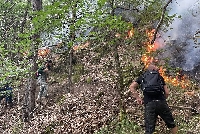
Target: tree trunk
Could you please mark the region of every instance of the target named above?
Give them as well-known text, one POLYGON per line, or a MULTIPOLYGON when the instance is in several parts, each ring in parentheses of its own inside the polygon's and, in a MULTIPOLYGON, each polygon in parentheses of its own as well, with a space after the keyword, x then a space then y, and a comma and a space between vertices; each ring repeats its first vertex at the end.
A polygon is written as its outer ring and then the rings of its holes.
MULTIPOLYGON (((72 88, 72 83, 73 85, 72 81, 73 67, 72 63, 73 55, 73 47, 71 47, 69 53, 69 63, 68 70, 69 68, 68 74, 69 72, 68 77, 68 85, 69 91, 73 93, 74 92, 72 88)), ((76 12, 77 4, 76 2, 74 6, 72 6, 72 11, 73 9, 72 14, 71 26, 72 24, 71 28, 72 27, 70 30, 70 37, 71 41, 73 44, 74 46, 75 38, 76 38, 75 35, 75 28, 74 24, 76 21, 76 12)))
MULTIPOLYGON (((32 112, 35 107, 35 97, 36 87, 37 85, 36 84, 35 73, 33 73, 29 76, 31 76, 30 81, 29 96, 29 112, 32 112)), ((31 65, 32 63, 31 72, 36 72, 37 68, 36 60, 36 56, 34 55, 31 62, 32 62, 31 65)))
POLYGON ((32 0, 33 11, 38 11, 42 9, 42 0, 32 0))
POLYGON ((68 67, 69 71, 68 74, 69 72, 68 77, 68 86, 69 92, 73 93, 72 86, 72 78, 73 68, 72 64, 73 52, 73 48, 71 48, 71 50, 69 52, 69 69, 68 67))
MULTIPOLYGON (((114 41, 115 43, 113 47, 114 56, 116 67, 117 75, 118 73, 117 80, 117 87, 120 97, 119 105, 120 111, 119 115, 120 119, 120 121, 122 121, 124 117, 125 110, 123 102, 124 102, 123 100, 124 96, 122 92, 124 87, 123 82, 123 77, 122 70, 121 66, 120 61, 118 50, 119 44, 119 40, 116 40, 114 41)), ((110 3, 112 7, 112 10, 111 15, 114 16, 115 9, 114 0, 111 0, 110 3)))
POLYGON ((123 114, 125 111, 124 104, 122 103, 124 103, 123 99, 124 101, 124 96, 122 92, 124 88, 123 79, 122 69, 121 67, 119 55, 118 50, 118 42, 115 42, 114 47, 113 45, 114 49, 113 47, 114 56, 116 67, 117 75, 118 73, 117 80, 117 85, 116 83, 118 91, 120 95, 119 108, 120 106, 120 120, 124 119, 123 118, 123 114))
MULTIPOLYGON (((31 50, 32 54, 31 59, 31 68, 30 72, 32 72, 30 76, 31 76, 30 81, 29 99, 29 112, 32 112, 35 107, 35 100, 36 84, 35 73, 33 72, 36 72, 37 68, 37 62, 36 64, 37 58, 37 54, 38 42, 38 38, 40 38, 39 34, 35 34, 33 37, 33 42, 31 46, 31 50)), ((42 9, 42 0, 32 0, 33 10, 34 11, 38 11, 42 9)))
POLYGON ((122 91, 124 87, 123 86, 123 79, 122 70, 119 57, 118 50, 118 48, 119 44, 118 46, 117 41, 115 45, 114 43, 114 51, 113 49, 114 53, 114 57, 116 65, 117 75, 118 73, 117 83, 118 81, 118 86, 120 94, 121 94, 122 91))
POLYGON ((28 109, 29 104, 30 100, 29 102, 29 97, 30 83, 30 79, 28 78, 26 82, 27 84, 25 88, 23 102, 23 106, 22 111, 23 115, 22 118, 24 122, 27 122, 29 119, 29 107, 28 109))

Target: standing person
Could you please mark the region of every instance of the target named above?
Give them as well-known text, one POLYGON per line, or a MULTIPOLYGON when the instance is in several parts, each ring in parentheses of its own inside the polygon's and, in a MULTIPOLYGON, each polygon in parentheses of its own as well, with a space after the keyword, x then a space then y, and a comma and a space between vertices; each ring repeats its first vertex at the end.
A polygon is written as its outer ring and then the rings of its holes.
POLYGON ((48 83, 48 79, 49 71, 51 70, 52 66, 52 62, 51 60, 47 60, 43 66, 39 68, 37 72, 38 78, 38 83, 40 87, 40 89, 37 99, 38 102, 41 98, 41 97, 45 96, 43 97, 47 97, 48 83))
POLYGON ((178 130, 177 125, 176 127, 175 122, 166 100, 167 99, 169 94, 169 90, 166 84, 165 83, 164 78, 160 75, 158 71, 159 69, 155 65, 151 63, 147 68, 145 72, 134 81, 130 86, 130 90, 137 101, 137 103, 141 105, 144 104, 145 108, 145 134, 152 134, 155 130, 156 120, 158 115, 163 119, 167 126, 167 127, 171 129, 172 134, 176 134, 178 130), (141 98, 138 94, 136 90, 136 89, 140 84, 141 89, 143 92, 144 99, 141 98), (157 83, 158 84, 154 84, 148 82, 153 82, 156 83, 154 80, 157 79, 157 83))

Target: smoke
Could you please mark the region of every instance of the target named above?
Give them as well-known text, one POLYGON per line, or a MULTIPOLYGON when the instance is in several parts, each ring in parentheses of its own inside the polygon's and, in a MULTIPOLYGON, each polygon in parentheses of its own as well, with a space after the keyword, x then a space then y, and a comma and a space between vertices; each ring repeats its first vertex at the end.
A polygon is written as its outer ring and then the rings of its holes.
MULTIPOLYGON (((181 16, 181 18, 179 17, 175 18, 175 19, 170 26, 168 30, 164 35, 164 37, 166 40, 167 41, 178 40, 178 42, 186 43, 184 44, 186 45, 182 45, 182 50, 185 52, 181 52, 184 54, 184 63, 180 63, 182 69, 186 71, 190 71, 194 69, 194 67, 199 65, 200 61, 200 56, 198 56, 200 53, 200 46, 199 44, 200 38, 195 40, 194 41, 194 36, 196 32, 200 30, 200 0, 176 0, 178 1, 173 1, 170 6, 171 9, 170 14, 177 14, 177 16, 181 16)), ((175 45, 181 45, 179 44, 172 44, 175 45)))

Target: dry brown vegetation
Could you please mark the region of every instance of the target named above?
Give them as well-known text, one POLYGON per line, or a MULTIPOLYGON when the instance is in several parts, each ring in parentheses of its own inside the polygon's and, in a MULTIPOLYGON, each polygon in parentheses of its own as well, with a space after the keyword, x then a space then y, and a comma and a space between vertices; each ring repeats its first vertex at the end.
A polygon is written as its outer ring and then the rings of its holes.
MULTIPOLYGON (((99 64, 95 66, 90 62, 91 58, 86 56, 81 59, 85 65, 86 74, 81 75, 78 82, 73 85, 74 92, 70 94, 67 90, 67 79, 59 74, 64 74, 64 72, 57 72, 51 75, 51 79, 49 89, 49 95, 48 99, 44 99, 40 105, 37 105, 33 113, 33 117, 27 122, 23 122, 22 115, 23 107, 22 103, 23 98, 24 86, 18 88, 14 93, 14 108, 6 108, 2 106, 0 120, 0 133, 10 134, 11 133, 26 133, 33 134, 37 133, 46 134, 52 133, 59 134, 81 134, 79 133, 90 134, 97 132, 108 133, 123 133, 116 129, 116 126, 120 126, 125 128, 129 126, 118 124, 124 120, 134 123, 134 125, 127 129, 130 131, 124 131, 124 133, 136 133, 140 134, 144 133, 144 127, 143 106, 138 106, 130 93, 125 94, 123 106, 127 113, 120 113, 119 103, 120 99, 120 94, 109 75, 103 75, 103 64, 99 64), (107 128, 107 131, 103 131, 102 128, 107 128)), ((190 88, 195 90, 194 95, 184 93, 186 90, 171 86, 171 94, 168 101, 179 127, 179 132, 185 134, 195 134, 200 133, 200 127, 199 114, 195 111, 190 109, 189 107, 198 108, 199 104, 199 87, 197 86, 190 88), (175 107, 180 106, 182 107, 175 107)), ((164 122, 159 117, 156 129, 159 133, 166 134, 170 132, 165 126, 164 122)), ((108 74, 112 74, 114 70, 110 70, 108 74)), ((126 92, 128 88, 123 91, 126 92)))

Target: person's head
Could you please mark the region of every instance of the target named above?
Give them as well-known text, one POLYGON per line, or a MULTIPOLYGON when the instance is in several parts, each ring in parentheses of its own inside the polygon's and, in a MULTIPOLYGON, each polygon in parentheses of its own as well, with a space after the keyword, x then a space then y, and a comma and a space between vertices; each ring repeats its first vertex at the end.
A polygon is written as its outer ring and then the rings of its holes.
POLYGON ((156 65, 160 64, 159 63, 159 61, 158 57, 154 57, 152 63, 156 65))
POLYGON ((148 70, 159 70, 159 61, 158 57, 154 57, 149 63, 147 67, 148 70))
POLYGON ((52 60, 48 60, 45 62, 45 66, 50 70, 53 65, 53 64, 52 60))
POLYGON ((151 63, 150 63, 147 68, 147 70, 159 70, 159 69, 155 64, 151 63))

